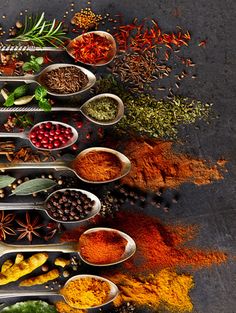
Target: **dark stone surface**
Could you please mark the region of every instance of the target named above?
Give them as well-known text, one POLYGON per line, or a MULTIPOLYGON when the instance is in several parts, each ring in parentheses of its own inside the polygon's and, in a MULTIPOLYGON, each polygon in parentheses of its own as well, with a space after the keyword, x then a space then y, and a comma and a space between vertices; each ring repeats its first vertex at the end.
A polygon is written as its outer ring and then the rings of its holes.
MULTIPOLYGON (((92 1, 92 7, 98 12, 122 13, 125 21, 130 22, 133 17, 149 17, 158 19, 161 27, 168 31, 174 30, 176 25, 190 31, 193 38, 190 49, 186 52, 197 64, 197 80, 185 80, 181 86, 180 92, 187 96, 214 103, 214 110, 219 117, 208 125, 201 123, 199 129, 190 126, 183 129, 182 134, 186 141, 185 150, 194 155, 214 161, 222 157, 228 160, 227 171, 224 180, 205 186, 183 185, 179 190, 181 197, 177 205, 175 204, 168 215, 150 208, 150 213, 167 220, 198 224, 200 228, 199 236, 195 241, 196 245, 223 250, 233 254, 236 252, 236 182, 236 128, 235 120, 236 116, 235 95, 236 68, 235 53, 236 49, 235 32, 235 18, 234 14, 236 9, 235 0, 195 0, 148 0, 144 1, 138 0, 119 0, 114 1, 104 0, 92 1), (207 38, 207 44, 205 48, 197 47, 198 41, 207 38), (176 11, 178 16, 174 16, 176 11)), ((203 313, 236 313, 236 266, 235 261, 231 260, 224 265, 194 272, 195 288, 190 292, 194 305, 194 312, 203 313)), ((8 0, 0 2, 0 23, 12 25, 20 11, 36 12, 46 11, 48 16, 62 18, 65 11, 70 9, 68 1, 51 0, 51 1, 8 0), (2 14, 6 14, 7 18, 2 20, 2 14)), ((88 5, 84 1, 75 1, 75 8, 79 9, 88 5)))

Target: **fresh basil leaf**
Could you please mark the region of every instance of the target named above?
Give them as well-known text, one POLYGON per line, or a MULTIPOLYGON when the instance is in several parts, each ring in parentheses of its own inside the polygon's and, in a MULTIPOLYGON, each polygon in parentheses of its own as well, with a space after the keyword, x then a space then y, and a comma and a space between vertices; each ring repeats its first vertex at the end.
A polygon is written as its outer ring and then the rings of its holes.
POLYGON ((37 86, 35 90, 35 96, 36 100, 37 100, 39 101, 47 95, 47 91, 45 87, 41 86, 37 86))
POLYGON ((12 196, 13 194, 18 195, 28 195, 42 191, 47 190, 57 185, 58 184, 54 181, 50 179, 44 178, 37 178, 25 182, 16 187, 16 189, 12 192, 12 196))
POLYGON ((26 94, 28 90, 28 85, 24 84, 25 85, 22 85, 16 88, 13 93, 14 93, 14 96, 16 99, 25 95, 26 95, 26 94))
POLYGON ((34 60, 40 65, 42 65, 44 61, 44 58, 42 57, 38 57, 34 60))
POLYGON ((47 99, 43 99, 39 101, 39 107, 45 111, 46 112, 47 112, 51 111, 51 105, 47 99))
POLYGON ((14 103, 15 98, 14 93, 11 93, 8 97, 6 101, 5 101, 3 105, 9 107, 13 105, 14 103))
POLYGON ((3 188, 4 188, 11 184, 15 181, 16 178, 6 175, 0 175, 0 189, 3 188))
POLYGON ((26 71, 30 71, 31 70, 31 66, 30 62, 25 62, 22 67, 23 70, 26 71))

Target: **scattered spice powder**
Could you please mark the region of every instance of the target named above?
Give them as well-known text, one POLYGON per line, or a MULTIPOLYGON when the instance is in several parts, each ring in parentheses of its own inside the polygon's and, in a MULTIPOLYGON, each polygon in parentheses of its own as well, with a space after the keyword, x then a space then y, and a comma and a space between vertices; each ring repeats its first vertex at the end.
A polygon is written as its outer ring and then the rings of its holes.
POLYGON ((103 151, 93 151, 89 152, 82 156, 80 156, 75 160, 74 167, 79 176, 89 181, 104 181, 113 179, 119 176, 122 168, 122 164, 119 158, 114 154, 109 152, 103 151))
POLYGON ((61 301, 57 301, 55 304, 57 311, 57 312, 62 313, 85 313, 88 311, 84 310, 78 309, 73 308, 70 306, 65 302, 61 301))
POLYGON ((119 296, 115 299, 114 304, 118 306, 125 302, 129 301, 140 306, 148 305, 155 309, 159 308, 161 304, 172 311, 184 312, 193 310, 193 306, 188 292, 193 288, 194 285, 192 276, 185 274, 180 275, 175 272, 168 269, 165 269, 156 274, 152 274, 146 277, 133 277, 128 274, 117 274, 109 275, 108 278, 116 284, 118 285, 120 292, 119 296))
POLYGON ((66 298, 69 305, 75 308, 84 309, 92 307, 101 305, 106 302, 107 299, 110 292, 110 288, 109 284, 105 281, 100 280, 90 277, 84 277, 86 278, 81 278, 71 281, 63 287, 59 292, 66 298))
MULTIPOLYGON (((151 272, 156 273, 159 269, 168 268, 173 268, 177 267, 182 268, 188 266, 194 269, 211 266, 213 264, 220 264, 226 261, 228 257, 224 252, 204 250, 196 247, 186 247, 185 244, 195 238, 197 234, 197 230, 196 226, 190 225, 164 225, 159 219, 145 215, 140 212, 136 213, 128 211, 121 211, 117 213, 116 218, 106 219, 101 219, 100 223, 97 223, 96 226, 102 226, 114 228, 118 225, 120 230, 130 235, 135 241, 137 246, 137 250, 133 258, 123 263, 123 271, 129 271, 130 273, 151 272)), ((62 233, 61 242, 76 241, 85 229, 81 227, 62 233)))
POLYGON ((138 139, 133 139, 125 143, 125 154, 130 160, 132 165, 130 173, 122 179, 122 183, 131 186, 146 190, 156 190, 161 187, 166 188, 177 188, 182 184, 187 182, 199 185, 209 184, 214 180, 224 179, 219 169, 222 168, 222 162, 212 166, 208 165, 206 161, 176 152, 173 148, 173 142, 169 141, 162 141, 140 138, 138 139))
POLYGON ((114 231, 103 230, 81 235, 79 241, 79 250, 82 257, 89 262, 95 264, 107 264, 119 261, 124 253, 126 248, 127 240, 121 236, 118 232, 114 231))
POLYGON ((107 62, 112 58, 114 53, 114 49, 113 44, 107 37, 99 35, 95 33, 89 33, 84 35, 80 38, 76 40, 71 41, 68 48, 70 52, 74 57, 76 62, 82 62, 88 64, 103 64, 107 62))

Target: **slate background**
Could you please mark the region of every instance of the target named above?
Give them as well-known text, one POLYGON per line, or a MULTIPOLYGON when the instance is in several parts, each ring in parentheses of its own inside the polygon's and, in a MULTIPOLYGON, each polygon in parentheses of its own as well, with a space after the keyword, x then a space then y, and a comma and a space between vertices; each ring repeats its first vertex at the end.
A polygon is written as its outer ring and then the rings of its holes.
MULTIPOLYGON (((236 138, 235 125, 236 110, 235 101, 236 91, 235 87, 236 71, 235 53, 236 49, 235 32, 235 18, 236 2, 232 0, 195 0, 149 0, 143 1, 139 0, 127 1, 92 0, 91 7, 101 14, 109 12, 116 13, 122 13, 126 22, 130 22, 133 17, 145 17, 158 18, 160 26, 167 31, 173 31, 177 25, 191 32, 193 38, 190 50, 185 52, 197 63, 197 80, 186 79, 181 86, 180 93, 187 96, 214 103, 214 109, 219 118, 212 121, 210 125, 199 123, 200 129, 190 126, 181 130, 182 139, 185 143, 184 150, 194 155, 214 161, 222 157, 228 160, 227 171, 224 180, 200 187, 190 184, 183 185, 179 191, 181 197, 179 203, 174 205, 168 214, 150 208, 145 210, 150 214, 156 215, 167 221, 193 223, 200 225, 200 233, 194 243, 201 246, 224 250, 236 255, 236 195, 235 191, 236 187, 236 138), (197 43, 207 37, 207 48, 198 48, 197 43)), ((226 264, 221 266, 194 272, 195 288, 190 292, 194 305, 194 313, 236 313, 236 266, 235 261, 231 260, 226 264)), ((4 25, 12 25, 20 11, 37 12, 46 11, 49 18, 54 17, 62 18, 65 11, 70 9, 70 1, 52 0, 48 1, 42 0, 33 1, 13 0, 1 0, 0 5, 0 22, 4 25), (1 18, 4 13, 8 17, 5 19, 1 18)), ((75 10, 87 6, 86 1, 75 1, 75 10)))

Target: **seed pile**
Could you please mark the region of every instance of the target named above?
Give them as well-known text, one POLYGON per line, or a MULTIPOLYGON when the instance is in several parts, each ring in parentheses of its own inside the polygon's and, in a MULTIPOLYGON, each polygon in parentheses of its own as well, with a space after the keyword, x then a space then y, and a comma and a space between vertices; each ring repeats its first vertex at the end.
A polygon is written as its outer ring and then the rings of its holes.
POLYGON ((78 221, 86 218, 91 212, 95 204, 95 201, 90 199, 87 195, 79 191, 71 190, 67 190, 63 192, 59 191, 52 195, 47 202, 47 210, 50 215, 58 220, 65 221, 78 221))
POLYGON ((84 8, 86 9, 81 9, 79 12, 75 13, 75 14, 71 20, 71 23, 75 25, 79 28, 85 30, 93 29, 97 29, 99 25, 100 21, 102 21, 103 17, 99 14, 94 13, 90 8, 84 8))
POLYGON ((49 71, 45 74, 43 79, 44 83, 48 89, 52 92, 60 94, 65 94, 77 92, 84 88, 88 83, 88 77, 78 68, 74 66, 70 66, 66 67, 63 67, 49 71))
POLYGON ((157 79, 162 78, 169 75, 171 71, 171 68, 165 65, 160 65, 156 53, 153 51, 146 51, 141 53, 127 53, 122 55, 115 58, 113 63, 111 69, 112 74, 119 77, 122 82, 127 83, 136 88, 132 89, 138 91, 148 87, 150 83, 151 83, 157 79))

